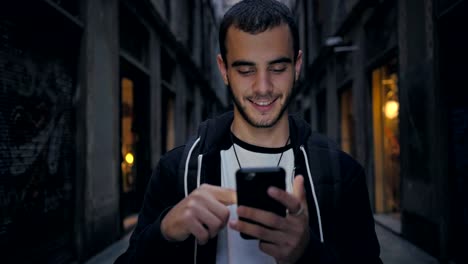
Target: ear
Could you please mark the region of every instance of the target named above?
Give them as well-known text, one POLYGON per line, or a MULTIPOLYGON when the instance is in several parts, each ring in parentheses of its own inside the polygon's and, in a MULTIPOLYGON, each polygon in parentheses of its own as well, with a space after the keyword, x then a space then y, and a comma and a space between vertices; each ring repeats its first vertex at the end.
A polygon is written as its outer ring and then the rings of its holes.
POLYGON ((299 50, 298 53, 298 55, 296 59, 295 66, 295 80, 297 81, 299 79, 300 71, 301 73, 302 60, 303 54, 302 50, 299 50))
POLYGON ((224 62, 222 57, 221 54, 218 54, 217 57, 217 62, 218 68, 221 74, 224 81, 225 85, 228 85, 229 83, 227 75, 227 70, 225 62, 224 62))

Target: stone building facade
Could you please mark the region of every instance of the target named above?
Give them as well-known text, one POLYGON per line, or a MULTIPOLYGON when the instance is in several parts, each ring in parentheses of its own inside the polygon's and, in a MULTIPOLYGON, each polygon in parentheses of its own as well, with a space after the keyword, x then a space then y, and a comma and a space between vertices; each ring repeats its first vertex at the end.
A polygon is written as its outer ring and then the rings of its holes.
POLYGON ((298 0, 294 8, 299 26, 305 62, 296 100, 293 107, 310 122, 314 130, 327 134, 365 167, 370 198, 377 222, 393 230, 444 262, 452 260, 458 263, 467 263, 468 232, 467 174, 468 102, 466 83, 462 72, 467 56, 465 38, 461 38, 463 25, 467 24, 467 1, 434 0, 398 1, 335 0, 331 1, 322 0, 304 1, 298 0))
POLYGON ((211 2, 203 0, 183 1, 144 0, 138 1, 120 0, 42 0, 36 1, 20 0, 16 1, 3 1, 0 5, 0 239, 1 263, 68 263, 72 261, 82 262, 123 236, 133 226, 128 217, 138 213, 149 176, 162 154, 185 141, 186 137, 193 132, 200 121, 227 108, 227 93, 216 68, 217 40, 217 25, 211 2))

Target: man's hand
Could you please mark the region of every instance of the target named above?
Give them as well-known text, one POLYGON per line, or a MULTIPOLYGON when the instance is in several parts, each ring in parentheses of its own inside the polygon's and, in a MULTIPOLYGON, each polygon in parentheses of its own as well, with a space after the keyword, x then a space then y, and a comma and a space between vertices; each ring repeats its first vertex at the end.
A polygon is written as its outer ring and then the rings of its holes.
POLYGON ((230 222, 230 227, 237 231, 242 232, 255 237, 260 240, 259 246, 262 251, 273 257, 280 263, 295 263, 302 255, 309 242, 308 209, 304 186, 304 180, 302 176, 295 177, 293 187, 294 191, 293 195, 274 187, 269 187, 268 193, 271 197, 285 205, 289 213, 286 217, 282 217, 270 212, 244 206, 240 206, 237 210, 239 217, 247 218, 267 226, 268 228, 242 221, 235 220, 230 222))
POLYGON ((237 202, 237 196, 234 190, 223 188, 206 184, 202 184, 199 188, 195 190, 171 209, 161 222, 161 233, 170 241, 183 241, 191 234, 195 236, 199 244, 203 245, 211 238, 215 237, 219 231, 225 226, 229 218, 229 209, 226 207, 237 202))

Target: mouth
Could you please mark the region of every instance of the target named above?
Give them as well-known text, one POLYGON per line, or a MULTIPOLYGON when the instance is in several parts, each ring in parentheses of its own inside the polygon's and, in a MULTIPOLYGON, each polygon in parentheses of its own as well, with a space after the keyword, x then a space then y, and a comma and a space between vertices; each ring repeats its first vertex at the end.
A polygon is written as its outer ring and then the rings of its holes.
POLYGON ((248 99, 248 100, 254 107, 256 109, 261 112, 265 112, 271 110, 273 107, 278 98, 273 98, 275 99, 271 99, 265 100, 266 99, 260 100, 248 99))

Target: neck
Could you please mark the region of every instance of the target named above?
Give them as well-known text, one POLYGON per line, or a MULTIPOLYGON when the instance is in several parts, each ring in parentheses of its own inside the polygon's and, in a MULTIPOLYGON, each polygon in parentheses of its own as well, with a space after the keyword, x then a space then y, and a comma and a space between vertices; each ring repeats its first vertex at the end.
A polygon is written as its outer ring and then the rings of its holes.
POLYGON ((285 111, 282 116, 274 126, 267 128, 261 128, 255 127, 248 123, 239 113, 235 113, 233 122, 231 126, 231 130, 234 135, 241 140, 247 143, 261 147, 274 148, 283 147, 288 139, 289 137, 289 124, 287 111, 285 111))

